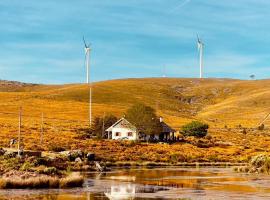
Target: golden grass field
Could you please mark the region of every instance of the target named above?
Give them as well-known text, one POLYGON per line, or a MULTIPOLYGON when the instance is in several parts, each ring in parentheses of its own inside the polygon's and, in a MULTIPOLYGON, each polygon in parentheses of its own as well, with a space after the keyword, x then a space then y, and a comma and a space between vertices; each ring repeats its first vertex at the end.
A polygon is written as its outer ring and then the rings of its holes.
MULTIPOLYGON (((93 84, 93 116, 101 116, 105 114, 113 114, 119 117, 123 116, 126 110, 135 103, 142 102, 156 109, 158 115, 162 116, 167 123, 177 130, 184 124, 193 120, 200 120, 210 124, 210 135, 221 141, 234 143, 234 148, 227 150, 229 155, 233 155, 241 149, 241 154, 256 153, 260 149, 267 150, 270 139, 266 130, 261 132, 253 130, 244 135, 239 127, 256 128, 258 125, 270 111, 270 80, 254 80, 250 81, 226 79, 202 79, 158 78, 146 78, 144 79, 128 79, 97 82, 93 84), (249 148, 245 149, 248 144, 249 148)), ((26 148, 31 149, 43 148, 47 150, 49 145, 59 145, 69 148, 84 146, 90 150, 96 150, 89 145, 92 141, 83 141, 78 138, 78 129, 89 127, 88 116, 89 86, 84 84, 52 85, 24 84, 15 82, 0 81, 0 146, 8 147, 10 139, 17 138, 18 130, 18 117, 19 107, 22 107, 22 126, 23 140, 26 148), (40 144, 41 113, 44 113, 44 144, 40 144)), ((266 128, 270 126, 270 119, 265 122, 266 128)), ((224 151, 218 147, 217 152, 224 151)))

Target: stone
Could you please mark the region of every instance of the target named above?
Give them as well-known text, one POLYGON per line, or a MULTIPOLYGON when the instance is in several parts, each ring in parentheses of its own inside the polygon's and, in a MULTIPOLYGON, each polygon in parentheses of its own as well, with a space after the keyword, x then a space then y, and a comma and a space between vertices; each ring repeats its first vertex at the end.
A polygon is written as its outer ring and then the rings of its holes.
POLYGON ((95 154, 91 152, 88 152, 86 158, 87 156, 87 160, 90 161, 94 161, 95 159, 95 154))
POLYGON ((75 160, 75 162, 82 163, 82 159, 79 157, 78 156, 75 160))

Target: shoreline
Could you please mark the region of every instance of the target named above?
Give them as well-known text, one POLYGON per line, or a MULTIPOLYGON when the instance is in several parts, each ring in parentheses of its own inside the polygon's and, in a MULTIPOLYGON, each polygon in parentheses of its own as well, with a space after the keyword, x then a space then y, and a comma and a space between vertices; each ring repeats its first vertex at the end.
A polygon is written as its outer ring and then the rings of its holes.
POLYGON ((106 166, 109 167, 230 167, 241 166, 245 166, 248 164, 246 163, 240 163, 222 162, 194 162, 190 163, 186 162, 173 163, 157 162, 138 162, 126 161, 128 162, 122 161, 124 162, 105 162, 106 166))

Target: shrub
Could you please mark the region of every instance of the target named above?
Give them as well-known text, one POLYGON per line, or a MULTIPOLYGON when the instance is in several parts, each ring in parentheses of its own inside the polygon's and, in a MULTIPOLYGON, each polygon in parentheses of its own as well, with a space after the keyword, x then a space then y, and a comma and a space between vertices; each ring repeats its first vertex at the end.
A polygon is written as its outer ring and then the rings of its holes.
POLYGON ((35 163, 36 166, 43 165, 47 165, 48 163, 48 159, 47 159, 44 157, 37 157, 35 163))
POLYGON ((58 152, 65 151, 65 149, 66 148, 55 145, 52 145, 50 146, 49 147, 49 151, 58 152))
POLYGON ((260 131, 264 130, 265 126, 266 125, 262 124, 258 127, 258 131, 259 129, 260 131))
POLYGON ((198 121, 194 121, 190 123, 189 123, 182 127, 182 129, 181 133, 185 136, 189 136, 202 137, 206 136, 208 131, 209 125, 198 121))
POLYGON ((107 115, 103 117, 96 117, 93 124, 92 129, 89 133, 91 135, 97 136, 97 139, 107 138, 107 136, 105 136, 105 130, 111 126, 117 121, 117 117, 116 117, 113 115, 107 115))
POLYGON ((270 158, 269 156, 264 154, 260 154, 260 155, 255 156, 251 159, 250 163, 250 167, 253 168, 258 169, 256 170, 260 173, 265 173, 263 172, 269 173, 270 171, 270 158))
POLYGON ((50 175, 54 175, 58 174, 58 170, 54 167, 48 167, 44 169, 43 172, 45 174, 50 175))
POLYGON ((7 170, 15 169, 18 170, 20 168, 21 164, 21 163, 19 158, 5 158, 5 159, 2 164, 3 164, 3 168, 7 170))
POLYGON ((27 161, 20 167, 21 172, 22 171, 32 171, 30 170, 34 167, 34 163, 31 163, 27 161))

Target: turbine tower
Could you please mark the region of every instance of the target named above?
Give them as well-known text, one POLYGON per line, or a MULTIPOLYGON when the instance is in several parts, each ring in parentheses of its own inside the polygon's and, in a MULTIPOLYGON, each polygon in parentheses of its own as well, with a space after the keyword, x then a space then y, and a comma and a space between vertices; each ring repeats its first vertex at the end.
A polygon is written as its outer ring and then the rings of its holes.
POLYGON ((200 78, 203 78, 203 56, 204 44, 201 39, 200 39, 198 35, 197 36, 197 42, 199 54, 200 71, 200 78))
POLYGON ((86 82, 89 86, 89 124, 91 128, 92 122, 92 88, 90 80, 90 50, 91 52, 90 44, 87 45, 85 40, 83 36, 83 40, 85 47, 85 57, 86 73, 86 82))

